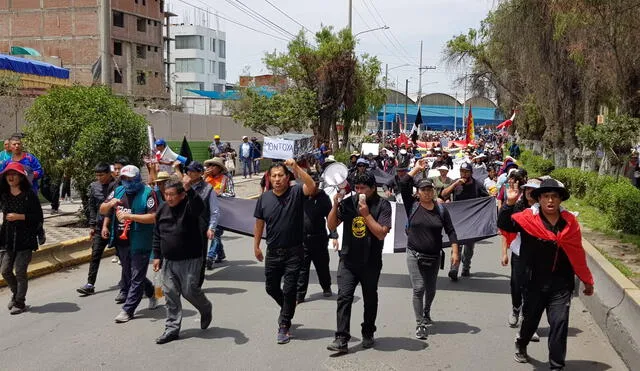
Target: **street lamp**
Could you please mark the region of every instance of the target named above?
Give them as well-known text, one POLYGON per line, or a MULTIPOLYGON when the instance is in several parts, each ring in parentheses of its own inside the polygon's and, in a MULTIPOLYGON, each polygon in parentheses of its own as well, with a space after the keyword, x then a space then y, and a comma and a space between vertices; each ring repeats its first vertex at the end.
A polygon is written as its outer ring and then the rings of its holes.
MULTIPOLYGON (((388 68, 388 64, 385 64, 385 85, 384 90, 385 88, 385 95, 387 91, 387 89, 388 71, 391 70, 403 67, 410 66, 410 64, 406 63, 401 65, 390 68, 388 68)), ((386 107, 387 103, 385 98, 385 102, 383 108, 383 126, 382 130, 384 135, 386 128, 386 107)), ((367 32, 369 31, 364 31, 367 32)))
POLYGON ((354 38, 359 35, 370 32, 380 30, 385 30, 390 28, 391 27, 385 25, 380 27, 379 27, 363 31, 357 33, 353 35, 354 38))

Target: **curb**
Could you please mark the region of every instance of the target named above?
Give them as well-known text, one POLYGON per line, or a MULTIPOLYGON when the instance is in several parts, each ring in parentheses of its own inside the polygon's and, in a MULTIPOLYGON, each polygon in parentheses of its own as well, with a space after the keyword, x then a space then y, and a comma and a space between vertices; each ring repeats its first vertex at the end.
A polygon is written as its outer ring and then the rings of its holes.
POLYGON ((596 287, 594 295, 590 297, 582 295, 579 297, 590 312, 595 321, 608 338, 614 348, 619 354, 628 367, 636 370, 640 369, 640 289, 620 272, 587 240, 583 239, 583 245, 587 255, 588 264, 596 283, 596 287))
MULTIPOLYGON (((28 277, 32 278, 52 273, 67 267, 81 264, 90 261, 92 252, 91 247, 91 240, 88 236, 47 245, 44 245, 38 250, 34 252, 28 268, 28 277)), ((104 249, 103 257, 114 255, 116 249, 104 249)), ((4 279, 0 278, 0 287, 6 286, 4 279)))

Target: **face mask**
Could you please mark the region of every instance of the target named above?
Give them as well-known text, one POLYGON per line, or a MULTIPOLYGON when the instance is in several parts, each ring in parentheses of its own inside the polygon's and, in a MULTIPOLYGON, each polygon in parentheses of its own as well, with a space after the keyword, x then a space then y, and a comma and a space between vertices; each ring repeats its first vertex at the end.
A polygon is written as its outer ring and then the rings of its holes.
POLYGON ((129 194, 129 195, 137 193, 143 186, 143 184, 139 181, 122 180, 122 184, 125 190, 125 193, 129 194))

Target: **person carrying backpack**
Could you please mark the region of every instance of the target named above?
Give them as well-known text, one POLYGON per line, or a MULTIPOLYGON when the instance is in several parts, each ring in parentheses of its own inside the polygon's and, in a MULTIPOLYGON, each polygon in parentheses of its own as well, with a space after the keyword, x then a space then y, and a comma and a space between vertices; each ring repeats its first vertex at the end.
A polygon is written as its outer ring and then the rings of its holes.
POLYGON ((434 185, 432 179, 422 178, 415 186, 418 190, 418 199, 412 196, 414 184, 414 176, 425 169, 424 160, 420 160, 409 174, 401 179, 400 184, 408 220, 406 225, 407 241, 407 264, 413 291, 413 305, 416 322, 416 338, 424 340, 428 335, 427 325, 432 323, 430 312, 432 303, 435 298, 438 269, 444 267, 444 253, 442 249, 442 230, 444 229, 452 246, 451 264, 458 264, 460 259, 456 233, 448 211, 444 206, 434 201, 434 185))

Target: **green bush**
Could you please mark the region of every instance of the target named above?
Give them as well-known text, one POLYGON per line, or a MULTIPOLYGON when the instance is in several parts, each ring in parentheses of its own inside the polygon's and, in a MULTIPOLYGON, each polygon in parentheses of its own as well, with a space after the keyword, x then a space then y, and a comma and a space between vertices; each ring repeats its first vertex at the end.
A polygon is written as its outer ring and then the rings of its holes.
POLYGON ((611 228, 633 234, 640 234, 640 203, 640 191, 628 182, 618 182, 606 186, 602 192, 608 194, 610 200, 607 214, 607 218, 611 228))
POLYGON ((351 153, 343 149, 337 150, 339 151, 334 152, 334 157, 337 162, 340 162, 344 164, 348 164, 349 162, 350 155, 351 153))
POLYGON ((551 160, 544 159, 540 156, 535 156, 532 152, 528 150, 524 150, 521 155, 519 160, 527 170, 531 173, 535 175, 550 175, 555 168, 554 162, 551 160))
POLYGON ((556 169, 550 173, 551 177, 563 183, 569 191, 571 195, 579 198, 583 198, 586 194, 588 187, 588 173, 576 168, 562 168, 560 169, 556 169))

